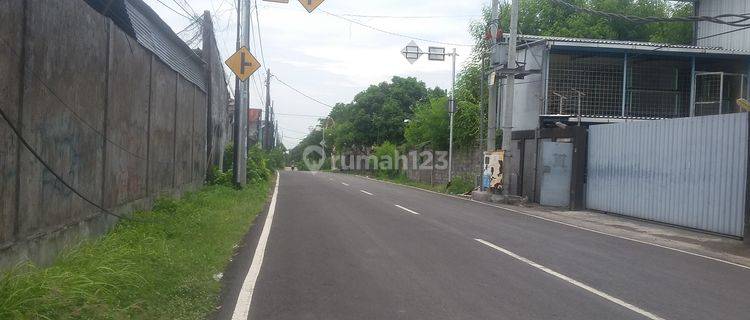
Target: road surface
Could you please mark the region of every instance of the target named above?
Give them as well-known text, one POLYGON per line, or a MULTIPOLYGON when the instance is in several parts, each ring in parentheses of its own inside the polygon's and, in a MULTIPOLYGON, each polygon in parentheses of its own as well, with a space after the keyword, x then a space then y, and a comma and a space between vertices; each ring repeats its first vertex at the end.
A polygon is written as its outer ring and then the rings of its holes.
POLYGON ((248 305, 229 303, 224 308, 249 310, 249 319, 622 319, 750 319, 750 269, 547 221, 478 203, 349 175, 327 173, 281 172, 274 217, 268 231, 263 258, 254 257, 259 273, 250 290, 253 296, 248 305))

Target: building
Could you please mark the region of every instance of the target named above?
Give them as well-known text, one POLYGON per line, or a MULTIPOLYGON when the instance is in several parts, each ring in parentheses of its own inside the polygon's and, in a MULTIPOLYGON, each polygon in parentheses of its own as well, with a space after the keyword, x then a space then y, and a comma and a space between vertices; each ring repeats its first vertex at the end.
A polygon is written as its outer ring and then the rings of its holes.
MULTIPOLYGON (((695 44, 700 46, 719 47, 726 49, 745 50, 750 50, 750 28, 740 28, 707 22, 700 22, 695 25, 696 40, 695 44)), ((681 1, 694 3, 696 15, 703 16, 716 16, 729 13, 750 13, 750 1, 744 0, 681 0, 681 1)))

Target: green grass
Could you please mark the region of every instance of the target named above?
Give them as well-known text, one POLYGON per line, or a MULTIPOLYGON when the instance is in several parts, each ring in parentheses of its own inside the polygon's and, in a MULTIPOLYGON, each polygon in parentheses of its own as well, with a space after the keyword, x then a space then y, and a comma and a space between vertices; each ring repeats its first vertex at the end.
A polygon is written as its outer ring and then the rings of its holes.
POLYGON ((474 189, 474 184, 469 180, 462 177, 458 177, 454 178, 453 183, 449 186, 442 184, 432 185, 411 180, 403 174, 392 176, 378 172, 372 177, 376 179, 419 188, 447 194, 464 194, 474 189))
POLYGON ((121 222, 111 232, 97 240, 88 241, 66 252, 50 267, 21 266, 0 276, 0 319, 203 319, 213 311, 218 304, 221 283, 213 277, 224 270, 237 245, 248 230, 254 217, 261 212, 268 196, 270 182, 259 182, 240 190, 219 186, 207 187, 198 192, 186 195, 181 200, 161 199, 152 212, 138 213, 134 217, 151 222, 121 222))

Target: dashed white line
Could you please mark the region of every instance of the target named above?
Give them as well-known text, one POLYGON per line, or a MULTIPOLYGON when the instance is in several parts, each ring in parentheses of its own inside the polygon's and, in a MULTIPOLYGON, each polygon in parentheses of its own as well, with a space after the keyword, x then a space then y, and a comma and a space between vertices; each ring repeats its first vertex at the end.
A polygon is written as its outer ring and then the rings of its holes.
POLYGON ((360 192, 361 192, 368 195, 372 196, 373 194, 369 192, 364 190, 360 190, 360 192))
POLYGON ((625 236, 622 236, 604 232, 585 227, 551 219, 539 216, 529 213, 502 206, 448 194, 441 193, 412 186, 395 183, 388 181, 384 181, 366 177, 360 177, 362 178, 377 182, 399 186, 429 193, 475 203, 480 205, 492 207, 500 209, 533 218, 570 227, 624 240, 639 243, 645 245, 652 246, 701 258, 738 267, 743 269, 750 270, 750 266, 745 265, 738 263, 697 253, 684 250, 655 243, 645 241, 625 236))
POLYGON ((419 213, 404 207, 399 205, 394 205, 397 207, 403 210, 416 215, 420 215, 419 213))
POLYGON ((264 225, 258 242, 250 268, 242 285, 232 317, 233 320, 247 320, 249 314, 255 287, 263 261, 274 216, 279 187, 280 176, 277 171, 275 188, 264 225))
POLYGON ((602 298, 626 308, 643 316, 649 319, 656 320, 662 320, 664 319, 652 313, 635 306, 620 299, 603 292, 583 283, 550 269, 546 267, 498 246, 496 245, 481 239, 474 239, 477 241, 485 245, 538 269, 576 286, 596 295, 602 298))
POLYGON ((345 186, 351 186, 349 184, 342 182, 340 183, 345 186))

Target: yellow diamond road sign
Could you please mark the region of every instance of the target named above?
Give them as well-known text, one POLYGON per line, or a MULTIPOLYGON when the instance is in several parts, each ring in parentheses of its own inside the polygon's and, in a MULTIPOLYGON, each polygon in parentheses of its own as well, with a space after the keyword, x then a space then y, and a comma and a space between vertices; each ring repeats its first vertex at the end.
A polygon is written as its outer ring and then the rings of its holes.
POLYGON ((243 47, 230 57, 225 63, 235 74, 242 82, 248 79, 253 73, 259 69, 261 65, 254 56, 250 53, 246 47, 243 47))
POLYGON ((299 0, 300 2, 305 8, 309 13, 311 13, 319 6, 325 1, 323 0, 299 0))

